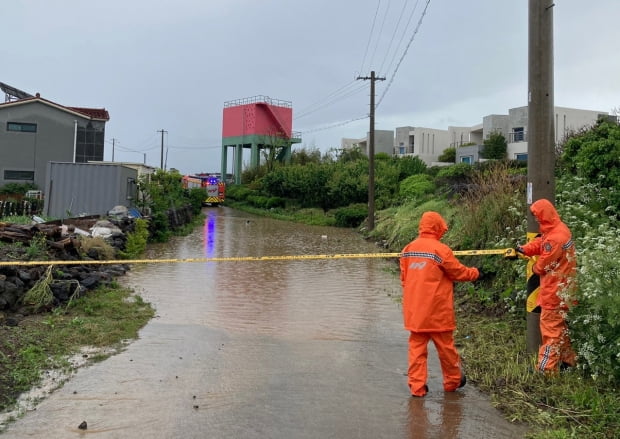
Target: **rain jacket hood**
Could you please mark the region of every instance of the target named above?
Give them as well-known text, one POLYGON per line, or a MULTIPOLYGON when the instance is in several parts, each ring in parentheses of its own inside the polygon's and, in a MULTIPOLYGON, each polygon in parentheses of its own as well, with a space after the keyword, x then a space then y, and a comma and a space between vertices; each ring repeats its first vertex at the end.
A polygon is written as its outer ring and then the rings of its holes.
POLYGON ((419 232, 420 236, 431 237, 435 237, 438 241, 447 232, 448 228, 447 224, 443 218, 439 213, 431 211, 426 211, 422 216, 419 225, 419 232))
POLYGON ((530 210, 538 222, 540 227, 540 232, 544 234, 550 231, 559 224, 562 222, 557 211, 551 202, 546 199, 540 199, 531 204, 530 210))
POLYGON ((567 309, 570 305, 575 304, 574 295, 577 287, 576 278, 576 254, 575 247, 570 230, 561 219, 557 211, 550 201, 546 199, 539 199, 530 206, 530 210, 539 223, 540 235, 520 248, 526 256, 538 256, 532 267, 532 272, 540 276, 540 287, 537 298, 537 304, 544 309, 567 309))

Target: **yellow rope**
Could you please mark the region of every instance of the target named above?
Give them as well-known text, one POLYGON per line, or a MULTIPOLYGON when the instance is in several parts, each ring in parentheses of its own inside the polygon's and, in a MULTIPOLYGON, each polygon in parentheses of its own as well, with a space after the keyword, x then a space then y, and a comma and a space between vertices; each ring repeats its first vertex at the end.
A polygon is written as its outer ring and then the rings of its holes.
MULTIPOLYGON (((389 258, 400 257, 402 253, 366 253, 362 254, 336 254, 298 255, 274 256, 221 257, 203 258, 180 258, 158 259, 111 260, 107 260, 101 261, 97 260, 37 261, 0 261, 0 266, 26 266, 49 265, 94 265, 117 264, 136 264, 159 263, 192 263, 225 262, 264 261, 289 260, 343 259, 364 258, 389 258)), ((496 255, 513 256, 514 250, 510 248, 503 249, 469 250, 454 251, 453 253, 458 256, 496 255)))

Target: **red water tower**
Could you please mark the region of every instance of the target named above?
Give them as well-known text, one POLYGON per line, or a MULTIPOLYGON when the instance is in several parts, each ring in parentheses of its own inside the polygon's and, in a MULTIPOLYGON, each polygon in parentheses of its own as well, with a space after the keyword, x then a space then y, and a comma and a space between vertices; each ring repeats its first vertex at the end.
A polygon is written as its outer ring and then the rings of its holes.
POLYGON ((222 177, 226 177, 228 147, 233 148, 233 158, 235 182, 240 184, 244 148, 251 150, 250 166, 254 168, 259 166, 260 160, 260 150, 268 148, 278 148, 278 160, 285 161, 290 160, 291 148, 292 144, 301 142, 300 135, 292 131, 292 103, 263 96, 255 96, 253 97, 225 102, 223 112, 222 147, 222 177))

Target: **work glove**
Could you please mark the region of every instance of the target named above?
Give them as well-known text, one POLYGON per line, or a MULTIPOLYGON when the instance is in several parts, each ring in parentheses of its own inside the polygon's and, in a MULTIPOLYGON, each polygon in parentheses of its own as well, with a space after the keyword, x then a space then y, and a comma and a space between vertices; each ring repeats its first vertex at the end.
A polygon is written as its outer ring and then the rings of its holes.
POLYGON ((521 246, 517 246, 515 249, 516 252, 522 254, 520 255, 526 256, 522 247, 521 246))
POLYGON ((482 281, 483 280, 487 278, 488 278, 488 273, 485 273, 482 269, 481 267, 477 267, 479 274, 478 279, 477 277, 476 282, 482 281))

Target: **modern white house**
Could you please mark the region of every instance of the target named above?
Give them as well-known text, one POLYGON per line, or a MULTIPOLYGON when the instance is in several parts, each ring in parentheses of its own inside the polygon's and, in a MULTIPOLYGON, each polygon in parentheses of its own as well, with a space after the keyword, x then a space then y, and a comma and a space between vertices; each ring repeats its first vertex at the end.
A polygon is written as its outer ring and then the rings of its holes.
MULTIPOLYGON (((392 156, 394 147, 394 131, 390 130, 375 130, 375 137, 374 148, 375 154, 380 153, 386 153, 392 156)), ((368 155, 368 146, 369 132, 366 137, 357 139, 349 138, 341 138, 341 148, 344 150, 356 148, 359 148, 363 154, 368 155)))
POLYGON ((428 165, 436 161, 439 156, 449 147, 452 140, 459 138, 461 133, 455 131, 452 133, 448 130, 443 130, 430 128, 406 126, 395 128, 396 134, 394 142, 394 155, 401 157, 408 156, 417 156, 428 165))
MULTIPOLYGON (((493 133, 500 133, 507 139, 507 159, 527 160, 528 148, 528 106, 511 108, 507 114, 491 114, 483 117, 482 123, 469 127, 449 126, 446 130, 411 126, 398 127, 393 131, 375 131, 375 152, 388 152, 389 133, 394 133, 392 141, 393 146, 391 154, 402 157, 407 156, 417 156, 429 166, 437 164, 439 156, 449 147, 456 147, 456 163, 474 163, 480 160, 480 152, 483 147, 483 142, 493 133)), ((608 112, 560 107, 555 107, 555 139, 558 144, 564 141, 567 136, 576 131, 591 126, 601 117, 611 117, 608 112)), ((342 139, 342 149, 358 146, 367 155, 367 137, 359 139, 342 139)))

